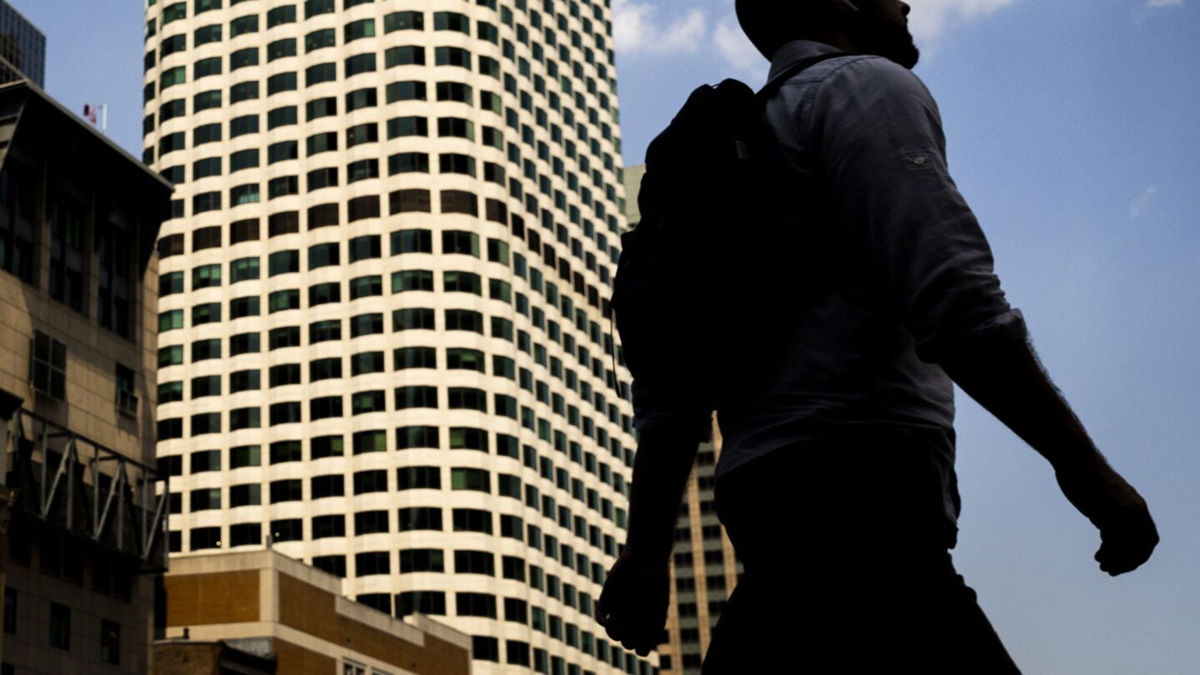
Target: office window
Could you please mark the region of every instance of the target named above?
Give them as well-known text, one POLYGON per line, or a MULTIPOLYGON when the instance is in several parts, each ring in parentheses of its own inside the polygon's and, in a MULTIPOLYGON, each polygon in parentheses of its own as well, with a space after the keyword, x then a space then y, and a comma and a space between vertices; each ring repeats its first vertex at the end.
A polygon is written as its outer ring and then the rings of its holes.
POLYGON ((346 130, 346 147, 353 147, 361 144, 374 142, 378 142, 378 127, 374 122, 356 125, 351 127, 346 130))
POLYGON ((221 509, 221 490, 218 488, 193 490, 190 493, 190 510, 193 512, 206 510, 221 509))
POLYGON ((342 555, 327 555, 325 556, 315 556, 312 560, 312 565, 316 568, 338 577, 346 578, 346 558, 342 555))
MULTIPOLYGON (((375 178, 379 178, 379 169, 378 160, 374 159, 365 159, 350 163, 347 167, 347 183, 351 183, 363 180, 375 178)), ((376 215, 378 215, 378 209, 376 208, 376 215)))
POLYGON ((313 438, 310 443, 310 459, 316 459, 327 457, 339 457, 344 455, 344 440, 342 436, 338 435, 326 435, 313 438))
POLYGON ((259 28, 259 17, 253 14, 233 19, 230 23, 229 36, 231 39, 239 35, 257 32, 259 28))
MULTIPOLYGON (((486 636, 472 636, 472 644, 471 653, 472 659, 486 661, 499 662, 499 642, 497 638, 486 636)), ((573 673, 569 675, 578 675, 573 673)))
MULTIPOLYGON (((384 430, 356 431, 352 437, 353 454, 357 455, 372 452, 383 452, 387 451, 386 434, 384 430)), ((381 406, 377 409, 382 410, 383 394, 382 390, 374 392, 360 392, 353 395, 358 396, 364 393, 373 394, 374 402, 381 406)))
POLYGON ((268 313, 274 313, 280 311, 299 309, 300 305, 300 300, 299 291, 294 289, 278 291, 273 292, 268 295, 268 313))
POLYGON ((384 361, 384 356, 382 351, 375 351, 373 352, 362 352, 351 356, 351 372, 352 376, 378 372, 384 372, 385 368, 384 361))
POLYGON ((388 175, 395 175, 403 173, 429 173, 429 157, 428 153, 416 152, 405 152, 391 155, 388 158, 388 175))
POLYGON ((464 468, 451 468, 451 490, 472 490, 490 493, 490 475, 488 471, 480 469, 464 468))
POLYGON ((435 330, 434 310, 427 308, 408 308, 393 311, 393 331, 425 329, 435 330))
POLYGON ((436 83, 436 96, 438 101, 455 101, 469 104, 473 104, 473 91, 472 87, 464 83, 445 81, 436 83))
POLYGON ((382 294, 382 281, 380 275, 370 275, 352 279, 349 283, 349 295, 351 300, 364 297, 377 296, 382 294))
POLYGON ((312 100, 306 103, 306 121, 311 121, 322 117, 336 115, 337 113, 337 99, 334 97, 325 97, 312 100))
POLYGON ((427 100, 427 87, 424 82, 414 81, 400 81, 388 84, 385 88, 385 98, 387 103, 409 100, 427 100))
POLYGON ((291 141, 283 141, 271 144, 268 148, 268 163, 272 164, 277 162, 298 159, 298 142, 293 140, 291 141))
POLYGON ((305 37, 305 52, 309 52, 328 47, 332 47, 336 45, 336 33, 334 29, 322 29, 308 33, 305 37))
POLYGON ((394 393, 394 405, 397 410, 416 408, 438 408, 438 397, 437 388, 432 386, 406 386, 395 388, 394 393))
POLYGON ((429 530, 441 531, 443 529, 441 509, 434 507, 411 507, 398 509, 398 531, 429 530))
POLYGON ((440 489, 440 471, 438 467, 428 466, 411 466, 397 468, 397 490, 422 489, 440 489))
MULTIPOLYGON (((298 112, 296 106, 284 106, 267 111, 267 126, 268 130, 277 128, 281 126, 294 125, 298 123, 298 112)), ((256 157, 257 159, 257 150, 255 150, 256 157)))
MULTIPOLYGON (((496 597, 490 594, 467 592, 457 592, 456 597, 456 615, 461 616, 474 616, 492 618, 496 618, 496 597)), ((456 564, 455 573, 473 573, 490 574, 490 572, 477 571, 471 567, 471 562, 477 562, 466 554, 485 554, 489 561, 491 554, 486 552, 456 551, 455 556, 456 564), (458 562, 463 562, 465 569, 459 570, 458 562)), ((481 557, 478 562, 482 565, 483 558, 481 557)))
POLYGON ((491 512, 477 509, 456 509, 452 510, 453 531, 465 531, 492 534, 493 530, 491 512))
POLYGON ((470 52, 464 49, 455 47, 435 47, 435 64, 439 66, 453 66, 471 69, 471 57, 470 52))
POLYGON ((310 400, 310 420, 316 420, 343 416, 343 398, 339 395, 337 396, 328 396, 315 398, 310 400))
POLYGON ((436 368, 436 350, 431 347, 406 347, 395 349, 393 353, 394 359, 394 369, 425 368, 436 368))
POLYGON ((338 177, 338 169, 335 167, 325 167, 327 168, 316 169, 308 172, 306 178, 306 189, 310 192, 320 189, 337 186, 339 184, 338 177))
POLYGON ((461 32, 470 36, 470 23, 468 17, 462 14, 451 12, 434 12, 434 30, 445 30, 461 32))
POLYGON ((372 72, 376 71, 376 57, 374 53, 368 53, 350 56, 344 60, 344 76, 348 78, 361 73, 372 72))
MULTIPOLYGON (((229 387, 231 393, 257 390, 261 389, 261 372, 257 369, 233 371, 229 376, 229 387)), ((258 353, 258 333, 249 333, 230 337, 231 352, 235 354, 242 353, 258 353), (253 344, 248 346, 240 343, 249 342, 240 338, 253 337, 253 344)))
POLYGON ((444 311, 446 330, 459 330, 477 333, 481 335, 484 334, 484 323, 482 314, 472 310, 452 309, 448 309, 444 311))
POLYGON ((313 539, 337 537, 341 537, 345 536, 345 518, 343 514, 317 516, 312 519, 312 530, 311 535, 313 539))
POLYGON ((273 75, 267 78, 267 95, 270 96, 277 93, 296 90, 298 88, 297 75, 295 72, 286 72, 273 75))
POLYGON ((214 24, 212 25, 202 26, 194 31, 193 39, 193 43, 195 47, 214 42, 220 42, 223 38, 223 26, 214 24))
POLYGON ((426 61, 425 50, 424 46, 406 45, 391 47, 385 51, 385 68, 408 65, 425 65, 426 61))
MULTIPOLYGON (((303 527, 301 519, 284 519, 280 520, 273 520, 270 524, 271 540, 275 542, 292 541, 298 541, 303 539, 303 527)), ((300 481, 294 481, 298 484, 300 481)))
MULTIPOLYGON (((439 445, 439 427, 427 426, 408 426, 396 428, 396 450, 402 450, 416 448, 428 448, 437 449, 439 445)), ((436 398, 433 402, 436 408, 436 398)))
POLYGON ((328 379, 336 379, 342 377, 342 361, 340 357, 331 357, 327 358, 316 359, 309 362, 309 366, 310 374, 309 381, 312 382, 328 379))
POLYGON ((371 390, 373 391, 356 392, 352 394, 351 402, 353 415, 364 414, 374 412, 381 412, 386 411, 385 396, 383 390, 371 390))
POLYGON ((311 495, 310 499, 318 499, 330 497, 339 497, 344 496, 345 490, 345 482, 343 474, 326 474, 328 475, 315 476, 310 479, 310 487, 311 495))
POLYGON ((71 607, 55 602, 50 602, 49 629, 49 645, 53 648, 69 651, 71 640, 71 607))
POLYGON ((295 38, 285 38, 268 43, 267 48, 267 58, 268 62, 281 58, 291 57, 297 55, 297 44, 295 38))
MULTIPOLYGON (((229 241, 230 245, 236 244, 246 241, 257 241, 259 238, 259 222, 257 218, 251 218, 233 221, 229 226, 229 241)), ((232 283, 239 279, 233 279, 232 283)), ((257 271, 257 265, 256 263, 255 268, 257 271)), ((257 257, 254 259, 257 263, 257 257)))
MULTIPOLYGON (((471 192, 459 190, 442 190, 440 194, 441 207, 441 211, 446 214, 455 213, 461 213, 474 216, 478 215, 478 208, 477 197, 471 192)), ((478 256, 478 251, 474 255, 478 256)))
POLYGON ((359 577, 382 574, 390 574, 390 553, 386 551, 374 551, 372 552, 363 552, 355 554, 355 575, 359 577))
POLYGON ((268 29, 278 25, 296 22, 296 7, 290 5, 272 9, 267 12, 266 24, 268 29))
POLYGON ((233 52, 229 57, 230 63, 230 71, 236 70, 245 67, 259 65, 259 51, 257 47, 250 47, 233 52))
POLYGON ((384 32, 386 33, 403 30, 424 30, 425 23, 423 13, 418 11, 400 11, 385 15, 384 20, 384 32))
POLYGON ((248 545, 252 546, 261 544, 263 542, 262 535, 262 523, 239 523, 230 526, 230 547, 244 546, 248 545))
POLYGON ((445 593, 440 591, 409 591, 396 594, 396 607, 395 614, 399 619, 411 614, 418 613, 435 616, 442 616, 446 615, 445 593))
POLYGON ((353 487, 355 495, 375 492, 386 492, 388 488, 387 481, 387 472, 381 469, 379 470, 368 470, 355 472, 353 475, 353 487))

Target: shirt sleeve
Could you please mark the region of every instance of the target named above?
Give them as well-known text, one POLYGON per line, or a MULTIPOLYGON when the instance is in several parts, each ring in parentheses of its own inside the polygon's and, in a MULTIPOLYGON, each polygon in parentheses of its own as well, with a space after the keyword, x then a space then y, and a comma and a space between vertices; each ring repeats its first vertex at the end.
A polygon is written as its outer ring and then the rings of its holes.
POLYGON ((985 337, 1026 336, 1020 313, 1009 306, 994 271, 992 253, 980 226, 948 173, 941 119, 935 103, 925 86, 908 70, 883 58, 855 59, 831 73, 817 89, 808 114, 800 122, 828 181, 835 218, 850 230, 851 240, 865 244, 868 265, 887 304, 914 338, 919 358, 935 363, 959 341, 985 337))

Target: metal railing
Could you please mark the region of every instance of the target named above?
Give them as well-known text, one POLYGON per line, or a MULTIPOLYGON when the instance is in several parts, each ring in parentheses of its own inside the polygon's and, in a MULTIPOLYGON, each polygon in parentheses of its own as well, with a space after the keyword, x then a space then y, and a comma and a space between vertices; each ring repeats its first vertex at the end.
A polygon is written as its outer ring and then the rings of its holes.
POLYGON ((166 477, 160 477, 156 469, 108 448, 24 409, 18 409, 11 419, 0 424, 0 474, 13 493, 13 507, 32 515, 42 522, 58 526, 116 552, 139 560, 143 571, 165 570, 166 566, 166 477))

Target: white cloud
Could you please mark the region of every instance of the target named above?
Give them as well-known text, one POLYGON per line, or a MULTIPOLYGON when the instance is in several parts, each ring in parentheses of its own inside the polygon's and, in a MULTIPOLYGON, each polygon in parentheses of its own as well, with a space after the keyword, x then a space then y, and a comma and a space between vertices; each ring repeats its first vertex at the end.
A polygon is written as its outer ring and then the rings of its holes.
POLYGON ((745 36, 734 15, 729 15, 716 24, 713 34, 713 40, 718 52, 729 66, 742 73, 761 77, 765 75, 768 64, 766 60, 745 36))
POLYGON ((1143 215, 1156 196, 1158 191, 1157 185, 1149 185, 1145 190, 1132 200, 1129 210, 1130 217, 1135 219, 1143 215))
POLYGON ((707 34, 707 17, 703 10, 695 9, 669 22, 659 19, 658 8, 647 2, 637 2, 633 0, 616 0, 613 7, 613 27, 615 48, 625 55, 642 54, 666 55, 697 52, 704 42, 707 34))
POLYGON ((1147 0, 1146 6, 1152 8, 1162 8, 1179 6, 1183 4, 1183 0, 1147 0))
MULTIPOLYGON (((920 46, 929 46, 921 43, 934 43, 955 25, 977 20, 1012 4, 1017 0, 907 0, 912 7, 909 17, 910 29, 920 46)), ((1149 0, 1153 2, 1170 2, 1179 0, 1149 0)))

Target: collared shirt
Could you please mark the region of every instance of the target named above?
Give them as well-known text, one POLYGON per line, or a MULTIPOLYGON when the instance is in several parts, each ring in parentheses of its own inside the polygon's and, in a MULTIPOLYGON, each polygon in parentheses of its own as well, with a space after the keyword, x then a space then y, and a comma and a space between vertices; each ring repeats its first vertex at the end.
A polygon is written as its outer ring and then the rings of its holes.
MULTIPOLYGON (((717 469, 718 477, 773 450, 867 425, 891 428, 906 434, 927 434, 944 481, 947 515, 953 518, 958 510, 953 474, 953 386, 937 360, 954 343, 992 332, 1023 340, 1026 332, 1019 312, 1008 306, 995 273, 986 237, 948 173, 941 119, 931 94, 912 72, 880 56, 846 55, 825 60, 787 78, 767 104, 765 115, 769 167, 780 175, 784 202, 797 194, 790 220, 819 230, 815 241, 840 242, 830 255, 839 261, 829 290, 787 306, 785 294, 779 311, 795 313, 795 327, 778 362, 755 385, 717 412, 724 445, 717 469), (814 193, 820 204, 799 197, 814 193)), ((800 40, 785 45, 772 62, 772 78, 798 62, 838 50, 822 43, 800 40)), ((656 417, 644 409, 638 420, 653 425, 656 417)))

